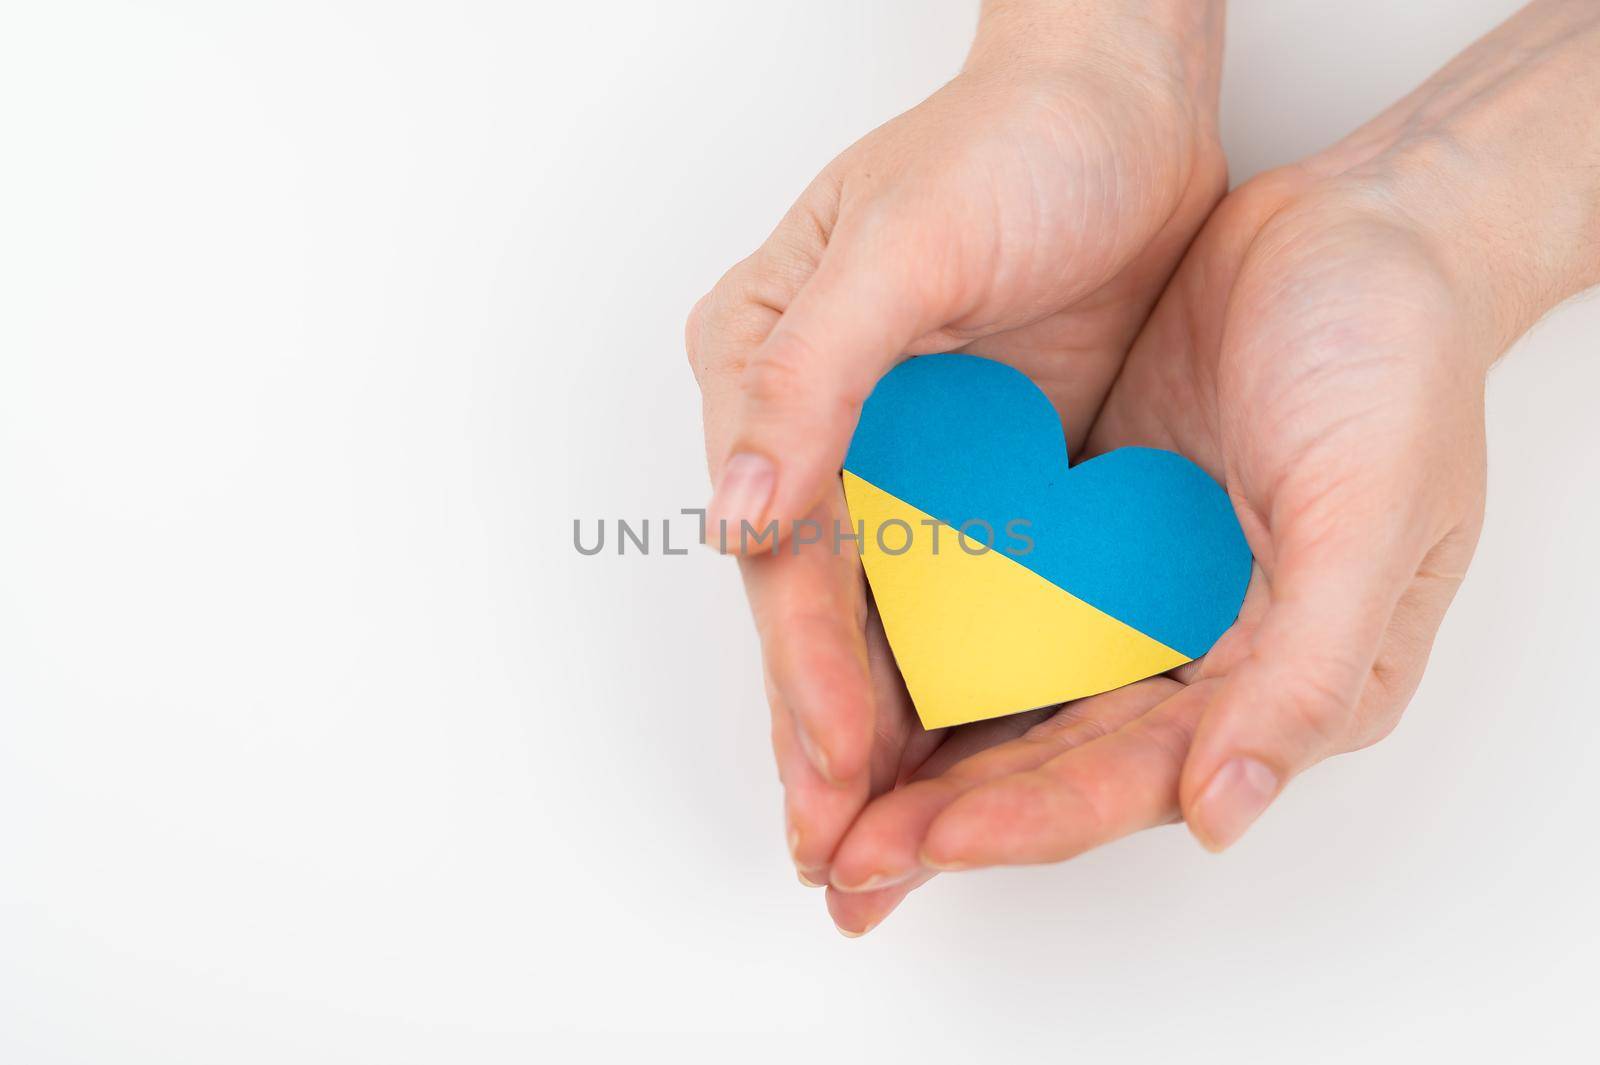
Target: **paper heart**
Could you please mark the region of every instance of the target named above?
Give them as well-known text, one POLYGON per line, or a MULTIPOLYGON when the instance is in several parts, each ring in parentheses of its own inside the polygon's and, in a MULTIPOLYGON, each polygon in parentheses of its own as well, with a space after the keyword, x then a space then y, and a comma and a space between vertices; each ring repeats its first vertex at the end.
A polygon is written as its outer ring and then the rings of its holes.
POLYGON ((1169 670, 1206 653, 1237 616, 1250 575, 1251 555, 1229 500, 1219 485, 1190 460, 1171 452, 1130 446, 1069 467, 1061 422, 1048 398, 1023 374, 996 361, 945 353, 912 358, 884 377, 866 402, 844 465, 844 487, 868 579, 894 655, 925 728, 936 728, 1010 714, 1102 692, 1169 670))

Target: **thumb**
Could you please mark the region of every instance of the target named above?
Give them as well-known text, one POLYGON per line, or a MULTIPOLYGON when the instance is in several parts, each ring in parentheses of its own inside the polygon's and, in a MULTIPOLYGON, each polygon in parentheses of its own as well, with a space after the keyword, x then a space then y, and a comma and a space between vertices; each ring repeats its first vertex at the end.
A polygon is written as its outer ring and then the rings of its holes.
POLYGON ((706 516, 708 541, 733 553, 773 550, 777 539, 758 539, 776 522, 779 539, 811 510, 838 473, 865 399, 881 375, 902 357, 911 341, 929 331, 924 305, 902 266, 889 266, 861 245, 847 247, 834 243, 741 373, 735 419, 706 516), (740 535, 745 522, 752 528, 748 537, 740 535))
POLYGON ((1402 536, 1385 545, 1367 529, 1363 538, 1348 530, 1279 545, 1269 605, 1253 638, 1249 655, 1233 668, 1196 729, 1179 786, 1184 819, 1203 846, 1219 852, 1236 842, 1296 774, 1344 748, 1352 732, 1356 711, 1391 617, 1416 564, 1402 536))

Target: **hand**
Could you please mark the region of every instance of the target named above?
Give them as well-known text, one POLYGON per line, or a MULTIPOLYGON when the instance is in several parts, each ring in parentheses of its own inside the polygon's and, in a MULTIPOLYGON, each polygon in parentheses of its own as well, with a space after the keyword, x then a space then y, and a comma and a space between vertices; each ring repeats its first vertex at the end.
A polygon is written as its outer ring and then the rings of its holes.
MULTIPOLYGON (((687 330, 688 353, 703 393, 708 459, 717 488, 707 519, 713 543, 724 520, 735 551, 743 520, 757 530, 810 517, 826 528, 846 518, 837 474, 863 400, 882 372, 909 353, 959 349, 1002 356, 1041 383, 1067 417, 1073 446, 1080 445, 1125 353, 1188 242, 1226 186, 1214 121, 1220 18, 1215 4, 1178 0, 1136 4, 1104 1, 1090 5, 989 3, 966 70, 931 99, 858 142, 824 170, 759 251, 737 266, 694 309, 687 330)), ((865 597, 858 560, 823 547, 746 557, 740 561, 762 640, 778 765, 787 793, 790 847, 804 879, 824 881, 834 846, 871 792, 893 785, 902 764, 915 764, 938 737, 921 737, 865 597)))
POLYGON ((1420 680, 1434 635, 1471 558, 1482 520, 1485 482, 1483 391, 1488 365, 1548 306, 1596 280, 1596 179, 1586 171, 1567 187, 1541 186, 1542 201, 1517 203, 1531 177, 1502 169, 1506 159, 1548 159, 1554 144, 1593 160, 1600 136, 1573 137, 1565 115, 1531 123, 1525 109, 1551 83, 1594 87, 1600 31, 1572 5, 1540 5, 1476 47, 1413 100, 1323 156, 1250 182, 1218 207, 1140 336, 1088 439, 1088 454, 1137 443, 1187 453, 1227 486, 1258 562, 1242 617, 1206 658, 1177 673, 1066 706, 1047 718, 993 723, 952 738, 906 785, 872 802, 835 854, 829 905, 841 929, 867 930, 935 870, 1061 860, 1133 831, 1183 818, 1203 845, 1217 851, 1233 844, 1297 774, 1323 758, 1371 744, 1392 730, 1420 680))
MULTIPOLYGON (((1089 438, 1089 454, 1135 443, 1189 454, 1227 486, 1259 564, 1240 620, 1206 658, 1182 671, 1068 705, 1016 736, 1015 726, 994 724, 986 736, 1004 740, 949 766, 943 757, 919 770, 919 780, 873 802, 841 845, 831 874, 836 887, 889 886, 932 870, 1060 860, 1130 832, 1184 817, 1202 842, 1217 850, 1233 842, 1293 775, 1322 756, 1368 744, 1389 730, 1417 682, 1434 632, 1472 554, 1483 503, 1482 383, 1486 362, 1464 334, 1458 291, 1410 231, 1375 213, 1362 185, 1285 171, 1244 187, 1218 209, 1137 343, 1089 438)), ((873 901, 857 890, 832 900, 843 927, 875 922, 892 891, 873 901)))

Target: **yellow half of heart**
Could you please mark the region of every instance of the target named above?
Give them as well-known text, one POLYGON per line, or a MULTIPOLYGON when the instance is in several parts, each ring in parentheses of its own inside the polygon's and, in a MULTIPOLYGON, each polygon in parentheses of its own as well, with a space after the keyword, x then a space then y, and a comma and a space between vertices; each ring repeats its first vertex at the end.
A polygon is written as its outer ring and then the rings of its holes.
POLYGON ((925 729, 940 728, 1009 714, 1096 694, 1167 671, 1190 660, 1186 656, 1103 612, 1029 570, 998 547, 975 554, 983 545, 969 539, 964 549, 956 530, 846 470, 843 477, 849 515, 866 529, 860 549, 889 642, 925 729), (910 540, 904 553, 891 553, 910 540))

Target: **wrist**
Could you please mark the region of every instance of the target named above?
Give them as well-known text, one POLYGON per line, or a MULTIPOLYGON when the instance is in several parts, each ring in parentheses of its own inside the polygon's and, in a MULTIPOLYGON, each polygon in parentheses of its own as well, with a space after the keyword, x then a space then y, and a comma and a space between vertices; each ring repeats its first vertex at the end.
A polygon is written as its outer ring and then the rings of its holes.
POLYGON ((1014 72, 1075 74, 1094 68, 1131 76, 1145 87, 1160 90, 1183 102, 1214 138, 1222 57, 1224 0, 984 0, 977 30, 964 70, 971 73, 1014 72))
POLYGON ((1551 307, 1600 281, 1600 9, 1583 0, 1538 0, 1469 49, 1407 99, 1307 165, 1314 171, 1345 174, 1374 185, 1405 219, 1426 237, 1481 321, 1489 361, 1497 356, 1551 307))

